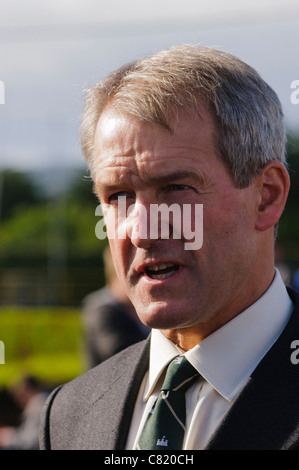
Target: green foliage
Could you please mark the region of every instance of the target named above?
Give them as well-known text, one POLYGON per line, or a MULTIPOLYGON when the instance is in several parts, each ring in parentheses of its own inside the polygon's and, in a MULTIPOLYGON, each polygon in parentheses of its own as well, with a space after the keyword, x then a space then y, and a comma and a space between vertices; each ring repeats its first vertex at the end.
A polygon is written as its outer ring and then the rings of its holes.
POLYGON ((23 208, 19 207, 15 209, 14 215, 3 222, 2 221, 0 235, 0 252, 3 263, 5 259, 10 259, 10 256, 23 258, 24 257, 34 257, 39 256, 43 258, 45 257, 47 249, 47 212, 45 206, 34 206, 23 208))
POLYGON ((0 338, 5 344, 5 364, 0 365, 0 386, 8 385, 22 375, 31 374, 50 385, 68 381, 83 372, 84 362, 81 354, 82 340, 82 327, 79 309, 53 308, 45 308, 7 307, 0 309, 0 338))
POLYGON ((299 136, 290 135, 288 139, 288 144, 287 151, 288 159, 289 171, 291 182, 291 186, 289 195, 288 200, 287 208, 294 209, 298 212, 299 202, 299 136))
POLYGON ((88 174, 84 174, 81 170, 75 172, 68 187, 65 192, 66 199, 74 203, 78 203, 80 205, 90 206, 94 206, 99 203, 97 198, 95 195, 93 188, 93 183, 90 176, 88 174))
POLYGON ((288 138, 287 155, 291 186, 287 203, 284 213, 281 218, 279 225, 279 234, 278 239, 282 246, 286 260, 294 268, 299 266, 299 135, 289 135, 288 138))
POLYGON ((98 205, 97 201, 85 203, 64 196, 39 204, 25 207, 17 207, 11 217, 2 222, 0 232, 0 285, 0 303, 11 302, 14 294, 14 303, 23 302, 28 302, 34 305, 38 302, 43 304, 62 305, 76 305, 80 304, 85 295, 103 285, 102 252, 107 240, 100 241, 96 236, 95 229, 98 219, 95 215, 95 210, 98 205), (32 283, 26 288, 28 281, 32 283), (41 287, 33 285, 37 282, 41 287))
POLYGON ((95 234, 95 227, 98 220, 95 214, 95 210, 96 206, 82 204, 61 200, 30 207, 16 209, 14 215, 1 224, 0 239, 0 254, 3 263, 11 258, 19 257, 20 260, 30 257, 34 258, 39 257, 43 264, 51 252, 58 257, 67 255, 71 256, 80 254, 81 257, 95 255, 98 260, 99 255, 103 249, 105 242, 98 240, 95 234))
POLYGON ((0 220, 5 220, 11 216, 16 208, 26 207, 26 206, 35 204, 41 201, 43 198, 41 191, 36 184, 28 174, 7 169, 0 172, 0 220))
POLYGON ((67 232, 69 251, 72 257, 79 253, 80 253, 84 256, 91 254, 95 254, 97 259, 99 258, 99 254, 103 249, 106 244, 106 241, 102 241, 97 238, 95 232, 96 224, 99 219, 95 215, 96 205, 85 205, 81 203, 70 203, 68 207, 67 222, 67 232))

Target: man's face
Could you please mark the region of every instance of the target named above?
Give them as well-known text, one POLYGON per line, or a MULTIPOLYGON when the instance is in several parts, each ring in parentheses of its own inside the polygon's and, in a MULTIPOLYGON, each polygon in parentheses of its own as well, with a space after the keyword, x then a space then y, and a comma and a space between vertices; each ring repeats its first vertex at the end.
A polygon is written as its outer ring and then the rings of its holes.
POLYGON ((217 156, 214 143, 215 127, 209 112, 203 107, 199 109, 201 115, 189 117, 181 112, 178 122, 172 121, 174 133, 158 125, 140 121, 114 110, 112 105, 101 115, 97 127, 95 139, 96 151, 96 190, 104 209, 106 226, 116 271, 141 320, 150 327, 165 330, 181 329, 211 331, 248 306, 254 295, 253 267, 256 257, 255 213, 258 194, 254 184, 245 189, 237 189, 226 167, 217 156), (141 227, 144 223, 144 208, 149 213, 153 204, 179 205, 183 212, 184 204, 191 208, 190 226, 194 232, 196 226, 194 217, 196 205, 203 205, 203 243, 200 249, 187 249, 183 229, 181 238, 140 237, 141 227), (118 238, 114 228, 115 220, 120 226, 124 215, 119 213, 120 209, 119 198, 126 201, 127 207, 131 207, 127 222, 126 237, 118 238))

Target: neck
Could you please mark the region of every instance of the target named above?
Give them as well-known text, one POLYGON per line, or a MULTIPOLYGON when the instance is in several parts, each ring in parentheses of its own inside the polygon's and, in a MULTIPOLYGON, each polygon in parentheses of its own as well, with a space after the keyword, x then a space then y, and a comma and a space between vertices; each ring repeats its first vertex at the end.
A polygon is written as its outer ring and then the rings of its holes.
POLYGON ((274 265, 273 266, 273 270, 269 271, 268 276, 264 278, 264 283, 256 286, 256 288, 251 290, 251 293, 247 295, 245 302, 243 298, 243 303, 239 303, 237 299, 224 308, 210 316, 208 321, 199 323, 188 327, 165 330, 162 330, 162 333, 177 346, 184 351, 190 350, 215 331, 220 328, 249 307, 261 297, 267 290, 271 284, 275 276, 274 265))

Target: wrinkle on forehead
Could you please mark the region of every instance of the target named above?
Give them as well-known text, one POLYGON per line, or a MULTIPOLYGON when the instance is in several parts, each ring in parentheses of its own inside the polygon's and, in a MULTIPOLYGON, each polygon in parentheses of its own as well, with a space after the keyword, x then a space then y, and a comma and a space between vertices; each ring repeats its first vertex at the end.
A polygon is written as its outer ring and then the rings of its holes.
POLYGON ((104 173, 107 175, 113 168, 119 177, 123 177, 127 172, 131 172, 131 176, 140 178, 140 182, 150 182, 158 176, 166 179, 172 165, 174 169, 182 171, 193 167, 198 158, 199 152, 208 158, 214 151, 214 127, 213 120, 208 112, 206 120, 201 119, 201 124, 197 115, 197 122, 183 114, 181 122, 177 121, 177 126, 174 133, 159 125, 147 122, 142 122, 135 118, 118 112, 113 107, 104 111, 99 120, 96 132, 96 172, 99 177, 104 173), (200 134, 200 138, 193 137, 200 134))
MULTIPOLYGON (((151 152, 154 147, 159 145, 157 138, 156 125, 149 123, 142 122, 132 117, 117 113, 113 110, 108 110, 100 118, 97 127, 95 137, 96 143, 96 147, 105 151, 105 157, 109 155, 109 153, 113 152, 113 157, 121 158, 122 157, 137 157, 141 158, 145 151, 150 151, 151 152), (122 139, 120 141, 115 138, 120 135, 122 135, 122 139), (155 134, 155 139, 151 138, 155 134)), ((171 134, 168 131, 160 126, 159 129, 163 132, 171 134)))

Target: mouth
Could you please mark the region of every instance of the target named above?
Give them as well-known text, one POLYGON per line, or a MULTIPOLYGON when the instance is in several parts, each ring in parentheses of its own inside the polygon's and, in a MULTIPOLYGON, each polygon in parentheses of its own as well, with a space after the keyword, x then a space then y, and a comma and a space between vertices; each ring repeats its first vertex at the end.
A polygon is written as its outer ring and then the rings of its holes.
POLYGON ((180 265, 169 262, 165 262, 167 263, 163 263, 153 264, 149 266, 145 266, 142 270, 142 273, 152 279, 157 280, 165 279, 171 276, 177 272, 180 268, 180 265))

